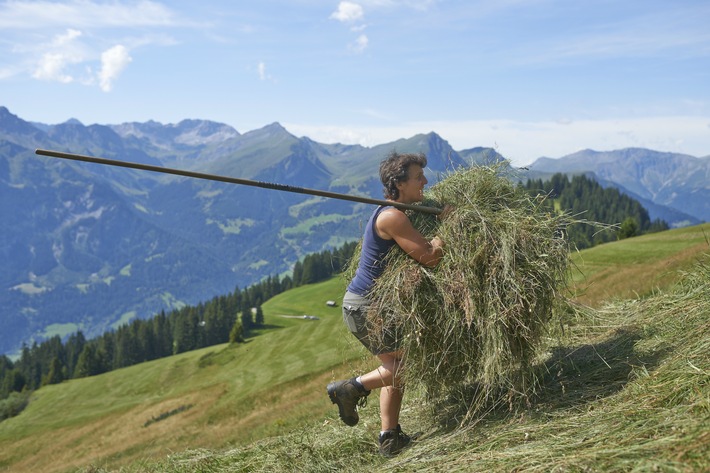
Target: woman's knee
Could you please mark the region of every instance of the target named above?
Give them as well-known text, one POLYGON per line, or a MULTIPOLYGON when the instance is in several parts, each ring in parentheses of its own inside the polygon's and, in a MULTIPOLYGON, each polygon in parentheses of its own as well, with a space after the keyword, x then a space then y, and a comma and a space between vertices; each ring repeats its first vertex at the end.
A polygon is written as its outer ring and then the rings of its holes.
POLYGON ((398 387, 402 386, 401 378, 404 367, 404 363, 399 353, 387 353, 389 354, 380 355, 381 367, 388 375, 390 381, 388 384, 398 387))
POLYGON ((397 372, 400 368, 402 364, 402 358, 398 352, 393 353, 387 353, 378 355, 378 359, 379 358, 383 367, 393 373, 397 372))
POLYGON ((381 360, 385 361, 386 360, 395 360, 400 361, 403 359, 403 355, 402 350, 398 351, 383 353, 377 355, 380 359, 381 360))

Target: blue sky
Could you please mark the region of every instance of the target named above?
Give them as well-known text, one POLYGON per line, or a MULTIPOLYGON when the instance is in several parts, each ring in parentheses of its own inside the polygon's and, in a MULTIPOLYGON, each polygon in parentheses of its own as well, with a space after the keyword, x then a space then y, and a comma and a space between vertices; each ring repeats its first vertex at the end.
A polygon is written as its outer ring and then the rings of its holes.
POLYGON ((243 133, 278 121, 292 133, 326 143, 357 143, 370 146, 434 130, 458 150, 489 145, 520 166, 541 156, 558 157, 586 148, 602 151, 636 146, 701 156, 710 156, 710 0, 670 1, 481 0, 225 1, 82 0, 42 1, 0 1, 0 103, 25 120, 54 124, 75 118, 88 125, 154 120, 168 124, 192 117, 227 123, 243 133))

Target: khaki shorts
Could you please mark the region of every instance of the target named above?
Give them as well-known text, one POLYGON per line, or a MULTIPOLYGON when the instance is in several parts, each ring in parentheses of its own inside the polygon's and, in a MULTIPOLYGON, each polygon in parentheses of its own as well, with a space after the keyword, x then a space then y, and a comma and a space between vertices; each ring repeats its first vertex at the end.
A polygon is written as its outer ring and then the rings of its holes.
POLYGON ((365 297, 350 292, 346 292, 342 303, 343 318, 346 325, 350 331, 369 351, 375 355, 394 352, 400 348, 400 341, 401 337, 399 331, 390 329, 384 330, 381 337, 376 334, 371 334, 368 326, 367 317, 370 301, 365 297))

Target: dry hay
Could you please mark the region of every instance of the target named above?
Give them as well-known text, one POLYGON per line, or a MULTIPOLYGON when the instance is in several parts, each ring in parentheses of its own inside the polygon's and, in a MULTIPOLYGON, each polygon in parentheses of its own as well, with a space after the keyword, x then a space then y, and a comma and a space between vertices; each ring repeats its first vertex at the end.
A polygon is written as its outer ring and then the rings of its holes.
POLYGON ((451 205, 454 209, 443 222, 428 213, 408 212, 413 224, 427 239, 439 234, 446 244, 444 258, 435 269, 426 268, 409 257, 398 247, 389 253, 386 271, 378 280, 371 294, 372 305, 368 318, 375 334, 394 329, 402 341, 406 362, 403 378, 408 387, 424 387, 434 417, 455 418, 460 422, 469 421, 484 408, 525 397, 534 386, 535 379, 530 368, 556 305, 564 299, 560 293, 569 262, 569 249, 563 234, 568 218, 563 214, 551 214, 541 207, 545 196, 532 197, 504 174, 504 164, 467 168, 451 174, 428 191, 422 204, 429 206, 451 205))

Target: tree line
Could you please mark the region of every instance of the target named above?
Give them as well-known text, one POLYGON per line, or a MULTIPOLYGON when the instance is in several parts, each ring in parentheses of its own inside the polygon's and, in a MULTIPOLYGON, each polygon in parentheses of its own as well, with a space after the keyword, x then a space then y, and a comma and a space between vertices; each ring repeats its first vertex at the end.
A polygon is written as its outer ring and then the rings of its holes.
POLYGON ((555 211, 555 202, 561 210, 568 212, 573 216, 591 223, 574 223, 567 228, 569 242, 579 249, 588 248, 603 243, 669 229, 668 223, 659 219, 651 221, 647 210, 636 200, 611 187, 603 188, 598 182, 583 175, 576 175, 570 179, 566 174, 558 173, 545 182, 540 179, 530 179, 524 185, 525 189, 533 195, 543 193, 551 197, 544 202, 551 211, 555 211), (601 229, 590 222, 596 222, 614 226, 601 229))
POLYGON ((81 331, 72 334, 64 341, 58 335, 31 346, 23 345, 19 360, 13 361, 5 355, 0 356, 0 421, 17 414, 26 406, 30 392, 45 385, 60 383, 65 380, 96 375, 120 368, 217 344, 243 342, 253 330, 264 326, 264 317, 261 307, 262 303, 274 296, 292 288, 321 281, 341 272, 347 265, 357 245, 353 241, 338 248, 308 255, 295 264, 292 275, 270 276, 258 283, 243 289, 236 288, 232 293, 214 298, 207 302, 167 312, 163 311, 149 319, 137 319, 92 339, 86 339, 81 331))

